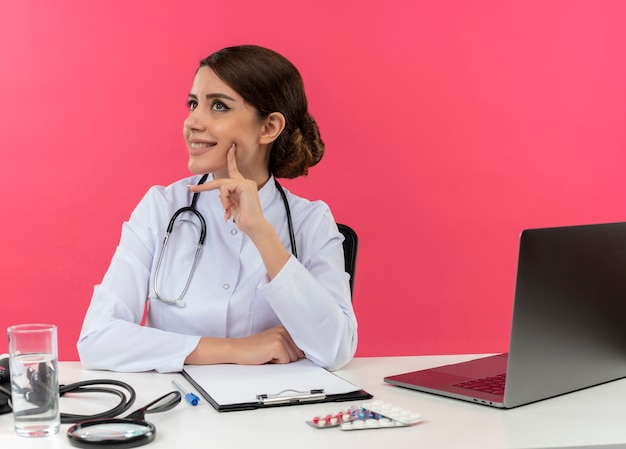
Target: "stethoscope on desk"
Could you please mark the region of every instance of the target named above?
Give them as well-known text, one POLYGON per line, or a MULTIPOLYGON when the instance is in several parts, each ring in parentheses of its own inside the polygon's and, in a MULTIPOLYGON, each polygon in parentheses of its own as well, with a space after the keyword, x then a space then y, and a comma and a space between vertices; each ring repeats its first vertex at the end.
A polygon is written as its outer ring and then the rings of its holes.
POLYGON ((33 407, 19 411, 12 411, 15 417, 24 417, 38 415, 51 409, 54 405, 53 395, 58 395, 59 403, 61 397, 94 392, 100 396, 99 403, 103 394, 111 394, 119 398, 119 403, 111 409, 91 415, 60 413, 60 422, 64 424, 75 424, 67 429, 67 437, 72 446, 87 448, 115 447, 121 449, 137 447, 148 443, 155 439, 156 429, 154 424, 146 420, 145 414, 169 411, 181 402, 181 391, 172 391, 160 397, 123 418, 116 417, 127 411, 135 402, 136 392, 128 383, 112 379, 102 379, 86 380, 58 386, 58 390, 52 386, 51 379, 58 378, 49 373, 50 367, 45 363, 40 363, 37 369, 29 368, 26 373, 27 383, 23 385, 11 381, 9 357, 0 356, 0 398, 6 398, 8 403, 0 410, 0 414, 12 412, 11 398, 21 397, 33 407), (4 382, 9 384, 8 389, 3 386, 4 382))
MULTIPOLYGON (((183 298, 187 292, 196 268, 197 262, 206 237, 206 222, 202 214, 198 211, 196 206, 200 192, 193 193, 193 196, 190 205, 178 209, 173 215, 168 224, 162 247, 159 256, 154 276, 153 288, 156 299, 166 304, 173 305, 180 307, 185 307, 186 303, 183 298), (174 299, 168 299, 161 294, 158 289, 158 281, 162 262, 170 236, 173 230, 176 221, 180 215, 188 212, 193 214, 197 217, 200 224, 200 234, 190 272, 182 292, 174 299)), ((284 189, 275 178, 274 183, 282 198, 285 208, 289 231, 291 250, 292 254, 297 258, 297 252, 290 208, 284 189)), ((200 185, 206 181, 208 174, 204 174, 197 184, 200 185)))

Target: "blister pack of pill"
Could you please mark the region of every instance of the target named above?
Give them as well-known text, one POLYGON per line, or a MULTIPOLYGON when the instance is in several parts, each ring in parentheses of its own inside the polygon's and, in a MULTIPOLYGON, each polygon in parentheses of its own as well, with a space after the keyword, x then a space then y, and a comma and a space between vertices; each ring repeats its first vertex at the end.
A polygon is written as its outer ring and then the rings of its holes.
POLYGON ((305 422, 316 429, 337 427, 341 430, 358 430, 387 428, 404 427, 414 425, 424 420, 421 414, 378 400, 366 403, 359 406, 354 406, 334 413, 321 416, 317 416, 305 422))

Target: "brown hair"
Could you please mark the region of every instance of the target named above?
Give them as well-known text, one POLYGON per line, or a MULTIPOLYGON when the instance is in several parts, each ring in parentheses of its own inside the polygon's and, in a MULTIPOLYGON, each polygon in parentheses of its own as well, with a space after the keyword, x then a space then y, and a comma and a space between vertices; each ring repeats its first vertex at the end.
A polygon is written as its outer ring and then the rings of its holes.
POLYGON ((260 118, 266 118, 271 112, 281 112, 285 118, 285 128, 273 144, 270 152, 269 169, 274 176, 282 178, 295 178, 308 173, 308 168, 318 163, 323 156, 325 149, 317 124, 309 113, 302 78, 296 67, 284 57, 274 51, 254 45, 243 45, 225 48, 212 54, 200 62, 200 67, 207 66, 221 79, 237 92, 249 104, 255 108, 260 118))

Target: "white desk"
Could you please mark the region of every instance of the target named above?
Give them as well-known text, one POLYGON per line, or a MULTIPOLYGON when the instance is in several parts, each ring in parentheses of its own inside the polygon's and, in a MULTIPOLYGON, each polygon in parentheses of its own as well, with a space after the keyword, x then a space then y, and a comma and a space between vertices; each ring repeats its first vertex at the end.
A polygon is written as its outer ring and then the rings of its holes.
MULTIPOLYGON (((383 383, 384 376, 478 357, 477 356, 442 356, 357 358, 336 373, 370 392, 376 398, 424 414, 425 421, 413 427, 354 431, 342 431, 336 428, 314 429, 304 423, 312 417, 337 411, 349 404, 329 403, 282 407, 250 411, 218 413, 204 400, 195 408, 183 402, 171 411, 147 416, 157 427, 157 438, 147 448, 280 448, 295 447, 305 449, 388 448, 392 449, 447 448, 462 449, 574 447, 626 448, 626 379, 510 410, 500 410, 396 387, 383 383)), ((125 381, 137 389, 137 400, 130 411, 143 406, 160 395, 172 390, 171 380, 176 379, 185 387, 192 390, 187 381, 177 374, 138 373, 133 374, 83 370, 78 362, 62 362, 59 369, 61 385, 87 379, 110 378, 125 381)), ((71 448, 65 434, 69 425, 62 425, 58 436, 40 439, 26 439, 14 435, 12 415, 0 415, 0 449, 41 448, 71 448)), ((90 394, 61 399, 61 411, 76 413, 93 413, 112 407, 114 398, 106 396, 98 398, 90 394)))

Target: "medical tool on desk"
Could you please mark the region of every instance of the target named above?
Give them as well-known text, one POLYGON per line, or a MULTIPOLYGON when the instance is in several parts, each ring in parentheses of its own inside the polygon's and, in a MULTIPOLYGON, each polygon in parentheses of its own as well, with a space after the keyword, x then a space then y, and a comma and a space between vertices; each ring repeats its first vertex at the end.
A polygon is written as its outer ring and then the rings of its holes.
POLYGON ((70 427, 67 432, 67 436, 73 446, 84 448, 103 447, 129 448, 141 446, 152 442, 156 435, 156 427, 151 423, 145 420, 145 414, 163 412, 171 409, 181 402, 181 394, 177 391, 172 391, 130 414, 125 418, 113 418, 97 420, 92 420, 76 424, 70 427))
MULTIPOLYGON (((162 247, 159 255, 155 272, 153 286, 155 295, 157 299, 166 304, 173 305, 180 307, 185 307, 186 303, 183 298, 187 292, 194 274, 198 259, 206 237, 206 222, 201 213, 197 210, 196 206, 200 192, 193 193, 193 196, 190 205, 178 209, 173 215, 168 224, 162 247), (195 215, 200 223, 200 233, 192 265, 184 287, 181 293, 174 299, 170 299, 163 296, 159 291, 159 277, 163 260, 168 244, 169 238, 173 231, 177 219, 183 214, 188 212, 195 215)), ((292 254, 297 258, 297 252, 293 227, 290 208, 285 192, 279 182, 275 178, 275 185, 281 196, 285 207, 289 230, 291 249, 292 254)), ((204 174, 197 184, 200 185, 206 181, 208 175, 204 174)))
MULTIPOLYGON (((136 396, 134 389, 126 383, 111 379, 96 379, 83 381, 65 385, 59 385, 58 393, 62 397, 68 393, 74 394, 91 393, 100 393, 113 394, 119 398, 119 403, 111 409, 92 415, 85 415, 60 413, 61 423, 66 424, 95 419, 111 418, 126 412, 134 403, 136 396)), ((37 370, 30 370, 28 374, 29 384, 22 386, 14 386, 18 395, 23 395, 25 400, 35 407, 24 413, 38 413, 41 407, 46 407, 51 390, 49 386, 44 380, 49 377, 46 371, 50 369, 47 364, 41 364, 37 370)), ((0 357, 0 370, 2 374, 0 378, 0 414, 11 412, 11 391, 4 388, 1 384, 10 383, 10 367, 8 357, 0 357)))

